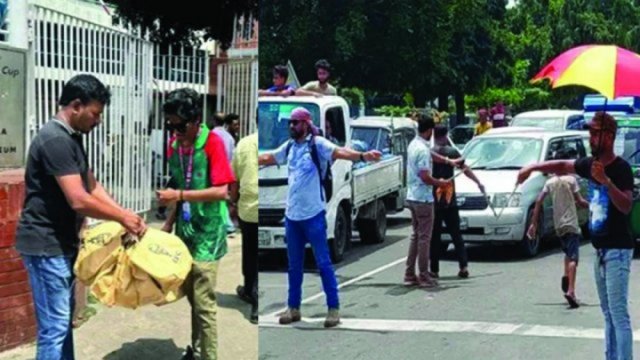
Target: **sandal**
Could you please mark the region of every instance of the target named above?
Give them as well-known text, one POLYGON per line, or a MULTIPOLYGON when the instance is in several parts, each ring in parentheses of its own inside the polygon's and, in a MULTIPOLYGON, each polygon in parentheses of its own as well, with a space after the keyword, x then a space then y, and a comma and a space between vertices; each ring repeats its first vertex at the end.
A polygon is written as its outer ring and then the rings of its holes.
POLYGON ((574 309, 579 308, 579 305, 575 296, 576 295, 566 293, 564 296, 565 298, 569 304, 571 309, 574 309))

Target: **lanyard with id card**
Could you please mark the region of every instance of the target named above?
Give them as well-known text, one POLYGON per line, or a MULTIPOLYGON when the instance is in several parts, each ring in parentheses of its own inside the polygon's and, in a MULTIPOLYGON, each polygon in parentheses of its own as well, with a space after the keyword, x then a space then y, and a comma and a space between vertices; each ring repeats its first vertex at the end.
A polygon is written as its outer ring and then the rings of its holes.
MULTIPOLYGON (((188 159, 187 163, 185 164, 186 149, 181 146, 179 148, 179 158, 181 167, 184 173, 185 185, 185 190, 189 190, 191 183, 193 175, 193 160, 195 149, 196 148, 192 148, 190 153, 188 159)), ((191 222, 191 212, 190 203, 187 201, 182 201, 182 219, 185 223, 185 230, 192 229, 191 222)))

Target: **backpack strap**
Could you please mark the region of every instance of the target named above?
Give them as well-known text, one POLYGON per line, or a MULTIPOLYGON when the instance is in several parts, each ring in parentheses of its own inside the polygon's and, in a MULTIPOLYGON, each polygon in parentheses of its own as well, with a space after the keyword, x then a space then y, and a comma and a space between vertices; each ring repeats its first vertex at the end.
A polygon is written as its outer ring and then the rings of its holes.
POLYGON ((325 200, 323 192, 324 188, 323 183, 323 179, 319 157, 317 147, 315 140, 315 136, 312 135, 309 146, 311 158, 318 172, 320 189, 320 193, 322 201, 324 202, 325 200))
POLYGON ((288 158, 291 148, 293 144, 293 140, 291 138, 288 142, 286 149, 286 154, 287 158, 288 158))

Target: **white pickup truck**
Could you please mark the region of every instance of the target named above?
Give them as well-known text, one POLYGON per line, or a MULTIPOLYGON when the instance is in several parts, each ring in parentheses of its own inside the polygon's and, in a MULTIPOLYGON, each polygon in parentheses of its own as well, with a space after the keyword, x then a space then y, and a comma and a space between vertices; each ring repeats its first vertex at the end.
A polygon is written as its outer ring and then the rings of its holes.
MULTIPOLYGON (((334 262, 341 261, 351 239, 352 225, 355 224, 359 230, 362 242, 375 243, 384 241, 386 230, 386 212, 401 210, 404 202, 405 187, 404 162, 402 157, 390 153, 384 155, 381 161, 371 164, 352 163, 344 160, 336 160, 331 167, 333 178, 333 190, 327 204, 326 211, 330 252, 334 262)), ((340 146, 351 146, 352 127, 350 123, 348 106, 343 98, 335 96, 318 97, 259 97, 259 153, 272 151, 289 140, 288 122, 291 111, 295 108, 301 106, 309 110, 317 127, 324 130, 329 123, 335 143, 340 146)), ((286 166, 272 166, 259 169, 259 223, 259 247, 261 251, 286 248, 284 221, 287 193, 288 171, 286 166)), ((371 128, 374 124, 362 123, 362 127, 371 128)))

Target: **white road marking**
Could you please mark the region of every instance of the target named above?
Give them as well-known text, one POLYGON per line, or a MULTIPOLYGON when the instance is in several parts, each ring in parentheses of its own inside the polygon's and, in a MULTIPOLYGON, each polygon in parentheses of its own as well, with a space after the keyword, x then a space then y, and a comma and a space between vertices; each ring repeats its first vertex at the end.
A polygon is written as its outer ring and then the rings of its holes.
MULTIPOLYGON (((355 283, 383 271, 396 265, 402 263, 406 261, 406 257, 402 257, 404 258, 399 259, 370 271, 355 278, 347 281, 338 285, 338 289, 342 288, 355 283)), ((325 296, 324 292, 320 292, 305 299, 300 303, 305 304, 325 296)), ((277 315, 285 311, 286 307, 281 309, 273 312, 265 316, 265 318, 275 317, 277 315)))
MULTIPOLYGON (((604 340, 604 329, 592 328, 527 324, 520 324, 489 322, 459 321, 402 320, 370 319, 356 319, 350 318, 341 320, 341 324, 335 329, 342 330, 384 332, 424 332, 447 333, 478 333, 482 334, 567 338, 604 340)), ((322 326, 324 318, 303 318, 301 322, 290 325, 279 325, 277 316, 260 316, 259 326, 263 328, 283 328, 316 329, 322 326)), ((640 331, 635 331, 634 336, 634 341, 640 341, 640 331)))

